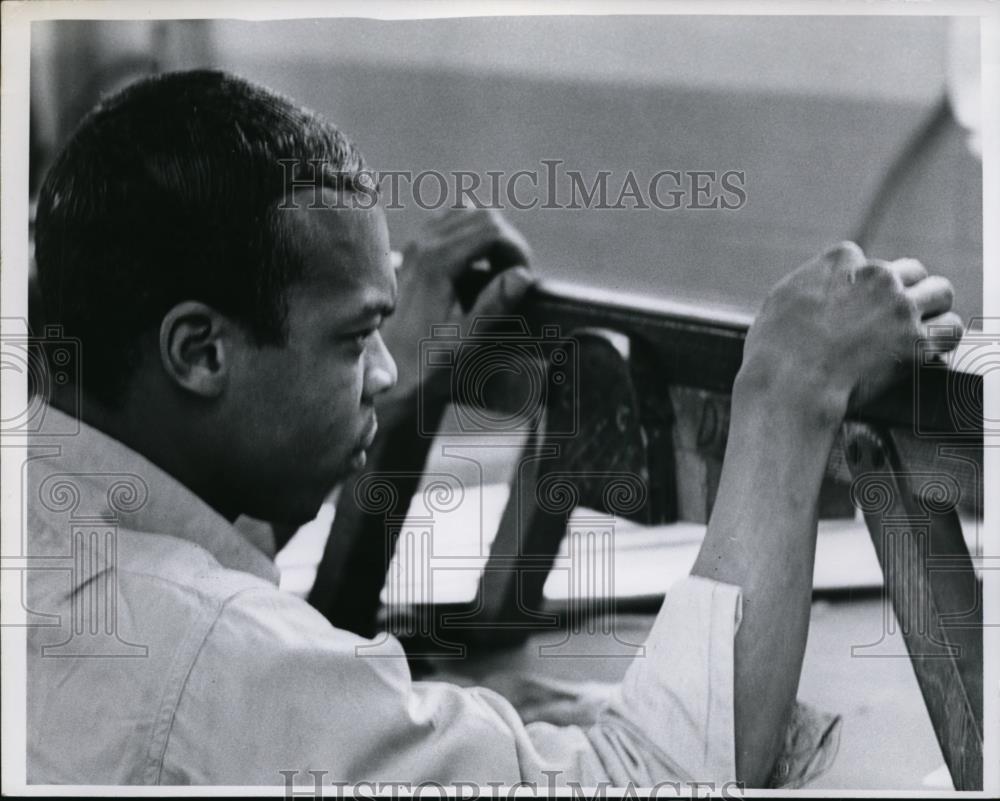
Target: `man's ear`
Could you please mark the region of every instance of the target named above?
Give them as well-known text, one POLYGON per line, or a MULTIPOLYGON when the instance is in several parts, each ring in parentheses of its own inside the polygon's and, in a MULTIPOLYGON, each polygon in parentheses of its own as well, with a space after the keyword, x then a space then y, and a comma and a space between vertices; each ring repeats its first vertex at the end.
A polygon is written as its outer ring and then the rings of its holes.
POLYGON ((159 332, 159 348, 161 365, 171 380, 180 387, 194 394, 208 398, 218 397, 226 386, 231 368, 233 324, 227 317, 209 305, 196 301, 186 301, 173 306, 162 319, 159 332))

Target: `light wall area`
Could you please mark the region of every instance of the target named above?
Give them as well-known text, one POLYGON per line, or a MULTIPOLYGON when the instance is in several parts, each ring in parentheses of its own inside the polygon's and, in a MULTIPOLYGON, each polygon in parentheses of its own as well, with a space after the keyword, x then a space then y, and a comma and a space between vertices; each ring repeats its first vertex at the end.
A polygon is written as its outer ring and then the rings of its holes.
MULTIPOLYGON (((356 19, 102 23, 87 36, 58 36, 60 22, 39 33, 38 41, 73 61, 63 48, 93 42, 78 58, 156 54, 160 70, 215 65, 273 87, 320 111, 353 137, 376 170, 496 171, 541 170, 543 160, 553 159, 593 180, 599 170, 610 170, 613 193, 630 170, 645 184, 660 170, 743 171, 747 201, 739 210, 539 209, 509 212, 535 248, 535 268, 545 275, 596 285, 754 311, 773 282, 829 242, 855 236, 890 165, 944 95, 950 22, 944 17, 840 17, 610 16, 381 21, 356 19)), ((899 198, 893 198, 873 246, 880 257, 915 255, 954 280, 959 310, 968 317, 981 312, 981 164, 964 148, 961 130, 954 123, 910 171, 899 198)), ((389 213, 393 243, 399 247, 416 234, 429 213, 411 203, 389 213)), ((65 69, 62 81, 71 88, 81 71, 65 69)), ((61 97, 58 73, 49 94, 61 97)))

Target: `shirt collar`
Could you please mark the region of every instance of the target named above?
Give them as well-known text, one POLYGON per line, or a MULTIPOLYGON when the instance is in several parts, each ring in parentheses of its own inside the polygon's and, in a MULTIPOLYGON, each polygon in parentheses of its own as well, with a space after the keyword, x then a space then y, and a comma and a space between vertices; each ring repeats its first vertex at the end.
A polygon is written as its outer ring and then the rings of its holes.
POLYGON ((188 488, 141 455, 105 433, 50 406, 46 406, 40 432, 32 437, 32 449, 47 449, 52 459, 44 459, 49 478, 59 475, 69 477, 78 491, 78 515, 113 517, 120 526, 137 531, 175 536, 205 548, 226 568, 247 572, 277 585, 281 574, 272 559, 240 533, 235 527, 188 488))

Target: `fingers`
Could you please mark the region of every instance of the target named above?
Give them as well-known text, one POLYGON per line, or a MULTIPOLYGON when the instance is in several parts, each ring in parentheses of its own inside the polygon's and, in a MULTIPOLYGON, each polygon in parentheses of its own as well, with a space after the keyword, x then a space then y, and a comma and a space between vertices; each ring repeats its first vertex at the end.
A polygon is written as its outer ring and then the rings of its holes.
POLYGON ((954 292, 951 282, 944 277, 935 275, 923 279, 906 288, 905 293, 915 305, 919 312, 921 319, 927 319, 950 311, 954 298, 954 292))
POLYGON ((467 253, 466 262, 481 258, 487 258, 495 272, 516 265, 529 265, 531 258, 530 247, 522 235, 505 219, 499 213, 488 210, 472 210, 468 222, 456 232, 455 236, 462 241, 467 253))
POLYGON ((925 351, 930 352, 945 353, 954 349, 961 339, 964 327, 961 317, 954 312, 949 311, 924 322, 921 327, 925 343, 925 351))
POLYGON ((467 271, 470 265, 481 259, 488 260, 491 271, 499 272, 511 266, 530 264, 531 252, 526 240, 500 213, 493 209, 462 208, 448 210, 447 214, 432 220, 427 224, 424 249, 434 253, 433 264, 435 269, 454 280, 467 271))
POLYGON ((916 259, 906 258, 890 261, 881 259, 867 258, 863 264, 855 268, 855 274, 883 272, 896 278, 903 287, 908 287, 928 277, 928 273, 926 267, 916 259))
POLYGON ((472 225, 480 224, 483 217, 487 216, 486 210, 465 207, 456 209, 449 207, 442 212, 437 212, 428 222, 428 226, 433 228, 441 235, 454 234, 463 228, 472 225))
POLYGON ((905 258, 889 261, 864 257, 860 249, 851 242, 843 242, 828 251, 824 256, 833 259, 837 267, 848 270, 851 282, 878 280, 885 285, 894 280, 903 288, 903 292, 923 320, 950 312, 954 299, 954 292, 951 282, 942 276, 928 274, 927 268, 917 259, 905 258))
POLYGON ((514 267, 506 270, 494 279, 483 289, 469 313, 469 317, 486 316, 508 314, 515 309, 529 289, 534 285, 535 280, 531 272, 526 267, 514 267))
POLYGON ((925 266, 918 260, 911 258, 904 258, 886 263, 887 268, 897 275, 905 288, 918 283, 928 277, 928 272, 925 266))
POLYGON ((822 258, 833 264, 836 269, 844 270, 849 276, 849 280, 854 283, 861 278, 867 278, 878 272, 887 272, 896 276, 904 288, 913 285, 928 277, 928 270, 919 260, 911 258, 903 258, 891 261, 866 257, 861 248, 852 241, 843 241, 829 248, 822 254, 822 258))

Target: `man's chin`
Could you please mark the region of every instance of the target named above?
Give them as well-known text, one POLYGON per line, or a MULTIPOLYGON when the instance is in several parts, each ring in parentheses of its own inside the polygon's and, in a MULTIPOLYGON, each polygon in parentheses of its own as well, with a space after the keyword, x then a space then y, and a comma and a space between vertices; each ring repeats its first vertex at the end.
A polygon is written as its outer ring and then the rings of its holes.
POLYGON ((322 485, 315 483, 308 487, 302 482, 294 491, 281 494, 281 508, 274 508, 267 510, 270 514, 265 513, 263 509, 256 510, 259 514, 247 513, 254 517, 287 527, 291 526, 300 527, 315 519, 324 503, 338 486, 353 475, 364 469, 367 463, 367 452, 363 449, 357 449, 343 460, 335 474, 328 470, 322 485))
POLYGON ((328 488, 318 488, 308 493, 301 490, 294 496, 287 495, 281 509, 276 509, 269 522, 286 527, 298 528, 311 522, 317 517, 323 505, 330 497, 332 493, 343 477, 341 475, 335 483, 331 483, 328 488))
POLYGON ((271 521, 274 526, 293 532, 299 528, 311 522, 317 517, 322 506, 323 500, 315 503, 303 503, 294 509, 284 510, 279 517, 271 521))

